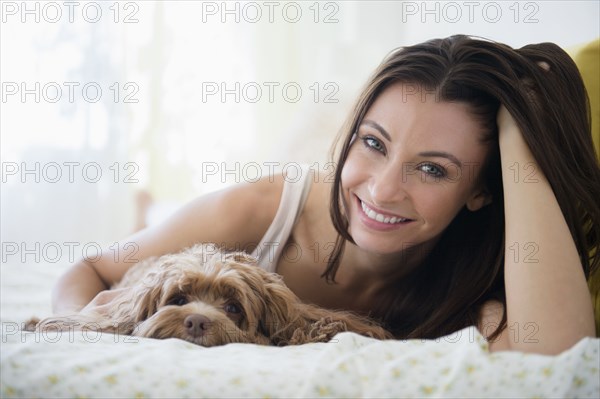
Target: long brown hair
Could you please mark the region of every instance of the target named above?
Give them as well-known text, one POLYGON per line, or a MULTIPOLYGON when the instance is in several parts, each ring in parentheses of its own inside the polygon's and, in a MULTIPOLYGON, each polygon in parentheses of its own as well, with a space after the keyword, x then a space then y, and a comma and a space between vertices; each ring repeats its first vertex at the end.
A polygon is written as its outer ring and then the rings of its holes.
MULTIPOLYGON (((352 138, 367 111, 379 95, 393 83, 415 84, 426 90, 435 92, 439 100, 466 103, 485 131, 483 140, 489 142, 492 149, 482 169, 483 181, 493 201, 475 213, 463 208, 442 234, 440 239, 421 266, 400 281, 391 281, 371 315, 378 318, 399 338, 436 338, 478 323, 482 305, 490 299, 501 301, 506 309, 504 281, 504 209, 496 117, 500 105, 504 104, 516 121, 526 142, 553 190, 577 248, 586 278, 600 266, 599 244, 600 240, 600 170, 591 139, 589 101, 578 69, 569 56, 555 44, 545 43, 513 49, 506 45, 463 35, 458 35, 394 50, 388 55, 369 80, 338 139, 337 168, 331 193, 330 216, 339 235, 323 276, 333 283, 347 241, 353 242, 344 213, 345 204, 341 191, 341 173, 353 142, 352 138)), ((506 310, 499 326, 494 326, 490 339, 497 337, 506 326, 506 310)))

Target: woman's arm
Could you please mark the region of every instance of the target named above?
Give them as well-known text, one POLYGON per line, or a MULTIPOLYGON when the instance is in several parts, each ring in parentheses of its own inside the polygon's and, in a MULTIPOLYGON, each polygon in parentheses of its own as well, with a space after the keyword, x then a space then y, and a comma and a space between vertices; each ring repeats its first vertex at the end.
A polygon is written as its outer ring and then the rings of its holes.
POLYGON ((113 246, 103 251, 99 259, 92 261, 78 261, 59 280, 53 289, 52 306, 54 313, 68 313, 81 310, 84 306, 96 308, 113 298, 113 292, 103 292, 120 280, 128 269, 139 261, 152 256, 158 256, 179 251, 196 243, 205 242, 212 242, 230 249, 244 250, 253 244, 257 245, 273 219, 279 204, 284 178, 278 177, 266 177, 255 183, 246 183, 203 196, 189 203, 160 225, 143 230, 118 243, 118 247, 113 246))
POLYGON ((506 224, 505 237, 505 279, 508 328, 503 332, 499 342, 507 339, 511 350, 547 354, 557 354, 569 348, 585 336, 595 336, 594 318, 591 301, 582 267, 574 241, 552 190, 524 140, 516 123, 505 107, 501 106, 498 116, 498 121, 506 224))
POLYGON ((76 312, 80 310, 87 304, 100 292, 109 288, 100 278, 92 265, 85 261, 81 260, 73 265, 66 273, 62 275, 54 287, 52 294, 52 309, 55 314, 64 314, 76 312))

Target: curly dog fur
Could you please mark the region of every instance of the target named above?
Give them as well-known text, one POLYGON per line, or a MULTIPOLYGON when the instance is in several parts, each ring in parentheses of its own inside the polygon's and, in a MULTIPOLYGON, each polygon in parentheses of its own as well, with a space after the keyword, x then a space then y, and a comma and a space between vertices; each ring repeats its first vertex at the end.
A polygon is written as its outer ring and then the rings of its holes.
POLYGON ((198 244, 179 253, 145 260, 132 267, 118 284, 111 288, 128 288, 110 303, 110 309, 102 314, 89 312, 48 318, 41 321, 31 320, 28 329, 92 329, 98 331, 162 339, 174 337, 207 347, 236 342, 283 346, 328 341, 338 332, 349 331, 380 339, 392 338, 391 334, 369 319, 349 312, 327 310, 313 305, 302 303, 296 295, 286 287, 279 275, 267 272, 256 265, 256 260, 243 252, 226 252, 219 250, 212 244, 198 244))

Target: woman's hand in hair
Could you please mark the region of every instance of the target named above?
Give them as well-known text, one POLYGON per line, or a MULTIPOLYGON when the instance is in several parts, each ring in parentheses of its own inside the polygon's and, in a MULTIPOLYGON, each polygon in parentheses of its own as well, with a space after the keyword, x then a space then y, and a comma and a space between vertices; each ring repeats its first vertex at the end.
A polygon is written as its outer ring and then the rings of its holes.
MULTIPOLYGON (((512 131, 514 132, 519 131, 519 137, 520 135, 520 131, 517 122, 505 106, 501 103, 497 116, 497 124, 500 138, 506 135, 505 131, 512 131)), ((530 99, 530 102, 537 103, 539 98, 532 80, 531 78, 524 78, 521 83, 525 86, 525 90, 530 99)), ((546 73, 551 69, 548 63, 542 61, 537 63, 538 67, 546 73)))

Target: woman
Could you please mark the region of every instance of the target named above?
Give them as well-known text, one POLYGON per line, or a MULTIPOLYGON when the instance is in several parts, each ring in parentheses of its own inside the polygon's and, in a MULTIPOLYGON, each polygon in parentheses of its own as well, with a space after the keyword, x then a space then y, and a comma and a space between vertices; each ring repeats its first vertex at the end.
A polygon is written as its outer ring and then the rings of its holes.
MULTIPOLYGON (((594 154, 589 127, 587 97, 576 66, 564 52, 553 44, 530 45, 518 50, 496 43, 458 35, 396 50, 383 61, 363 91, 343 132, 333 183, 314 175, 292 185, 283 177, 266 177, 256 183, 239 185, 196 199, 160 226, 142 231, 120 243, 123 250, 135 243, 135 260, 177 251, 198 242, 215 242, 232 249, 255 247, 262 266, 275 270, 301 299, 327 307, 354 310, 378 319, 399 338, 436 338, 473 324, 490 340, 490 349, 557 354, 587 336, 594 336, 593 312, 585 278, 600 265, 597 253, 600 237, 600 170, 594 154), (275 252, 264 250, 267 243, 282 243, 275 252)), ((120 279, 132 264, 108 249, 97 262, 79 261, 61 278, 54 291, 54 311, 59 312, 91 308, 99 310, 115 293, 101 292, 120 279)))

